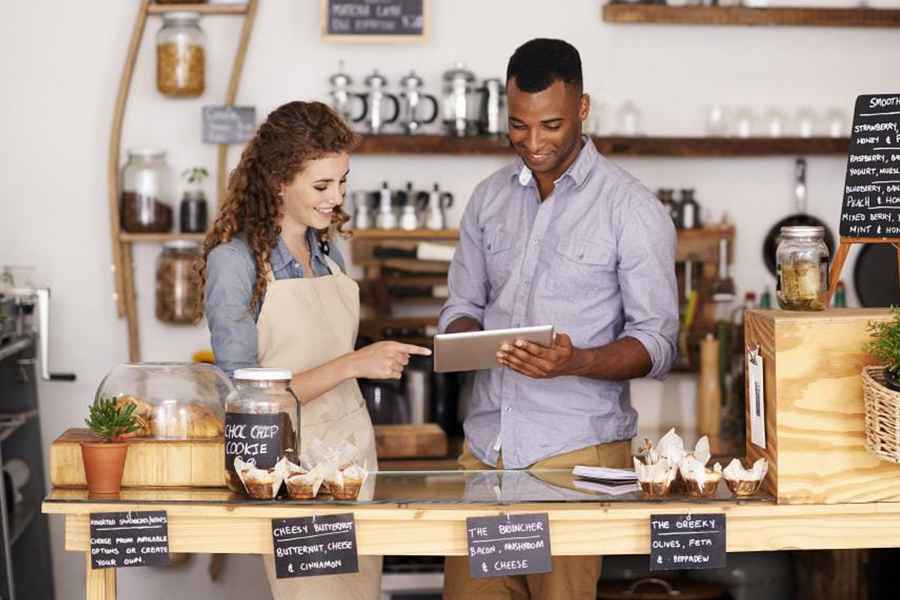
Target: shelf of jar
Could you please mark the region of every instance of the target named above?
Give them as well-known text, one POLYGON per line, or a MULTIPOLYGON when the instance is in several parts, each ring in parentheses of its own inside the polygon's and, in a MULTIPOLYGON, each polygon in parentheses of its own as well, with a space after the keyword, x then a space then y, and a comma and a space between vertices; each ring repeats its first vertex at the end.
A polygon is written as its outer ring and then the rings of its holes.
POLYGON ((609 3, 602 7, 603 22, 621 24, 727 25, 750 26, 798 26, 900 28, 900 10, 864 8, 830 8, 772 7, 763 8, 708 6, 675 6, 622 3, 609 3))
POLYGON ((148 14, 157 15, 182 11, 190 11, 199 13, 202 15, 245 15, 248 10, 248 4, 222 4, 188 3, 181 3, 177 4, 150 4, 148 7, 148 14))
POLYGON ((171 241, 183 241, 181 240, 202 242, 205 240, 207 233, 188 234, 184 233, 132 233, 122 232, 119 236, 119 241, 127 243, 163 243, 171 241))
MULTIPOLYGON (((609 136, 592 136, 593 141, 602 154, 610 156, 648 156, 693 158, 816 155, 837 155, 846 154, 849 148, 849 138, 815 137, 753 137, 747 138, 729 137, 609 136)), ((401 155, 408 154, 441 155, 510 155, 514 152, 506 139, 493 136, 474 136, 462 138, 439 135, 385 135, 366 135, 355 153, 361 155, 401 155)))

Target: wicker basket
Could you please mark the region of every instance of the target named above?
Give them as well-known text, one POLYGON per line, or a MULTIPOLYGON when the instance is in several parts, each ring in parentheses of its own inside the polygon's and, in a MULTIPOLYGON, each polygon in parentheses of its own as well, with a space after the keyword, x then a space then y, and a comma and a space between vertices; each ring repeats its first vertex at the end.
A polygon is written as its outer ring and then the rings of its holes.
POLYGON ((865 408, 865 427, 866 439, 865 446, 867 451, 884 460, 895 463, 900 463, 900 392, 893 391, 885 386, 885 367, 879 366, 869 366, 863 368, 862 376, 863 381, 865 408))

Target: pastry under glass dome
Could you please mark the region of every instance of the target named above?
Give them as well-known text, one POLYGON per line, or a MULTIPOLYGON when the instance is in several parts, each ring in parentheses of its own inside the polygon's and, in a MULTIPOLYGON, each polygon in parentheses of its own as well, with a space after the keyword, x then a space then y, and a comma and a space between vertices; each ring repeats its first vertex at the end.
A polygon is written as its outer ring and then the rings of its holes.
POLYGON ((124 363, 113 368, 100 384, 95 395, 95 400, 101 398, 115 398, 120 405, 135 404, 134 414, 138 417, 138 430, 124 437, 167 439, 206 439, 222 437, 224 432, 224 405, 229 396, 235 393, 235 389, 224 372, 212 365, 200 363, 148 362, 144 363, 124 363))

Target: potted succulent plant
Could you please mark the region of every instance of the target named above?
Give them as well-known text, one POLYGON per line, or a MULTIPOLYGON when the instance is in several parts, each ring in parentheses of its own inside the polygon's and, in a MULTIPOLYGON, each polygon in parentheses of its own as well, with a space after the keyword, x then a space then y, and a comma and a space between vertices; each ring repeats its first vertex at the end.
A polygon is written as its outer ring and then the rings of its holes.
POLYGON ((134 413, 135 407, 134 403, 117 404, 116 398, 98 398, 91 406, 86 423, 94 435, 99 439, 95 441, 81 443, 82 456, 88 488, 91 493, 114 494, 119 492, 128 448, 122 437, 137 430, 139 425, 134 413))
POLYGON ((893 317, 892 321, 882 322, 873 322, 869 324, 869 333, 873 336, 867 347, 868 353, 884 366, 884 385, 894 391, 900 392, 900 308, 892 306, 891 310, 893 317))

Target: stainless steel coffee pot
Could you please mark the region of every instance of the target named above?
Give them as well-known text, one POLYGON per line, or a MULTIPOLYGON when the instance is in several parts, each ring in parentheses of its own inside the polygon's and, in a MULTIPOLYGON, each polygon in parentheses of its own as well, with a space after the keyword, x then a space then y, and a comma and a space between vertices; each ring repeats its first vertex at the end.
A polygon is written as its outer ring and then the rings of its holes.
POLYGON ((375 225, 375 220, 373 211, 373 207, 370 202, 371 194, 365 191, 354 191, 351 196, 353 202, 354 208, 353 228, 359 230, 372 229, 375 225))
POLYGON ((353 82, 352 78, 344 72, 344 66, 343 61, 339 61, 339 70, 328 79, 331 86, 330 97, 330 103, 333 109, 343 118, 346 123, 356 123, 361 121, 365 118, 367 111, 366 97, 364 95, 352 92, 351 89, 353 82), (353 109, 352 105, 354 101, 360 105, 359 115, 353 116, 353 109))
POLYGON ((384 125, 394 123, 400 116, 400 106, 397 97, 385 91, 387 87, 387 79, 376 70, 365 79, 365 84, 368 89, 366 97, 368 111, 365 116, 366 128, 371 134, 380 134, 384 125), (393 105, 393 115, 389 118, 384 116, 384 108, 388 103, 393 105))
POLYGON ((401 113, 400 122, 408 134, 414 134, 419 131, 422 126, 432 123, 437 119, 439 112, 439 105, 437 99, 432 95, 422 92, 424 81, 412 70, 408 75, 401 79, 400 83, 401 95, 401 113), (422 105, 426 102, 431 103, 431 116, 426 119, 421 115, 422 105))
POLYGON ((475 133, 476 129, 474 116, 477 108, 473 89, 475 78, 474 73, 466 68, 464 63, 458 61, 454 67, 445 72, 443 76, 443 119, 445 130, 448 135, 461 137, 475 133))
POLYGON ((505 132, 507 115, 506 110, 506 88, 500 79, 493 78, 484 80, 478 91, 481 97, 478 124, 479 133, 487 135, 499 135, 505 132))
POLYGON ((442 192, 436 182, 431 192, 428 193, 428 198, 425 212, 424 225, 426 229, 433 230, 443 230, 447 228, 446 209, 452 206, 453 202, 453 195, 448 192, 442 192))

